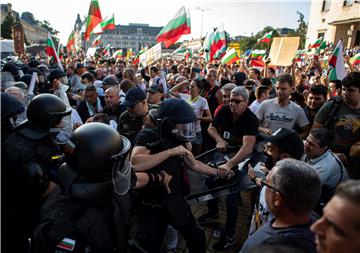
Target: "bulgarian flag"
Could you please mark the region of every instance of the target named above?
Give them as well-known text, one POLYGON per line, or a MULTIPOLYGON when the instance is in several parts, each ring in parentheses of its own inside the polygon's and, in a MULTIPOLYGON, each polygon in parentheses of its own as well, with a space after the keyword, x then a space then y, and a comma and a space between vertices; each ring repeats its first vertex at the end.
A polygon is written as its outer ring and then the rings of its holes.
POLYGON ((255 49, 257 50, 252 50, 251 53, 250 57, 252 61, 253 60, 262 60, 263 58, 266 54, 266 50, 261 50, 255 49))
POLYGON ((122 49, 118 49, 120 50, 115 51, 112 56, 112 58, 116 58, 114 59, 121 58, 123 56, 123 52, 122 49))
POLYGON ((179 54, 185 54, 186 50, 187 51, 186 47, 181 46, 175 50, 172 54, 172 55, 179 54))
POLYGON ((310 48, 317 48, 321 46, 319 45, 321 45, 323 41, 323 37, 319 38, 319 39, 315 41, 316 42, 309 47, 310 48))
POLYGON ((104 49, 102 52, 104 56, 110 56, 110 44, 108 44, 104 49))
POLYGON ((98 45, 102 42, 101 35, 98 35, 94 40, 92 43, 93 48, 94 47, 98 45))
POLYGON ((355 65, 360 64, 360 53, 357 54, 350 59, 350 63, 353 65, 355 65))
POLYGON ((223 26, 222 24, 211 36, 210 34, 210 46, 209 51, 210 53, 209 58, 211 62, 214 58, 221 58, 222 54, 226 52, 227 47, 226 36, 223 26))
POLYGON ((72 47, 74 46, 75 42, 74 32, 73 30, 69 36, 66 48, 67 48, 67 51, 70 52, 72 47))
POLYGON ((329 79, 330 81, 335 80, 342 80, 346 75, 344 63, 343 52, 343 47, 342 40, 339 40, 335 49, 329 61, 329 65, 331 69, 330 68, 329 79))
POLYGON ((270 43, 272 37, 273 31, 272 31, 268 33, 267 33, 259 39, 258 38, 257 43, 263 42, 264 43, 270 43))
POLYGON ((113 15, 105 19, 100 23, 93 29, 92 33, 96 34, 104 32, 106 30, 114 30, 115 28, 115 24, 114 13, 113 15))
POLYGON ((133 64, 138 64, 139 63, 139 59, 140 55, 146 52, 147 51, 147 47, 143 48, 141 48, 141 49, 135 57, 134 62, 133 60, 133 64))
POLYGON ((227 51, 227 52, 223 57, 221 60, 222 63, 225 64, 229 65, 239 60, 240 59, 235 49, 233 48, 231 48, 231 49, 227 51))
POLYGON ((182 35, 186 34, 190 34, 190 17, 188 17, 185 7, 182 7, 176 14, 172 20, 163 28, 157 36, 156 38, 157 42, 164 42, 166 48, 167 48, 176 42, 182 35))
POLYGON ((98 24, 102 22, 102 18, 99 5, 98 0, 91 0, 90 9, 89 7, 89 12, 86 23, 86 29, 84 37, 85 37, 85 40, 89 40, 90 39, 90 35, 93 30, 98 24))
POLYGON ((295 57, 295 60, 298 62, 302 61, 304 59, 306 52, 305 48, 304 50, 297 50, 295 57))
POLYGON ((62 66, 59 58, 57 53, 56 52, 55 48, 50 32, 48 32, 47 44, 45 50, 46 54, 49 56, 54 58, 54 59, 57 63, 61 70, 63 71, 63 67, 62 66))

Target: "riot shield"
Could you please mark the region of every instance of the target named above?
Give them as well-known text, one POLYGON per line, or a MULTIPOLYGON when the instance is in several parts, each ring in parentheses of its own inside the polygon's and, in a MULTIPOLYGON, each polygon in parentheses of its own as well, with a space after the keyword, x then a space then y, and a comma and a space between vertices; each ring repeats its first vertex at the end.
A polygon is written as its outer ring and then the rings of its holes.
MULTIPOLYGON (((255 165, 259 160, 260 155, 255 154, 239 164, 239 165, 232 169, 235 175, 229 180, 216 177, 210 177, 187 169, 188 173, 191 190, 190 194, 187 196, 187 200, 191 203, 197 203, 206 201, 233 193, 254 189, 256 186, 250 179, 247 174, 248 163, 255 165)), ((223 153, 214 148, 196 157, 196 159, 215 168, 220 165, 226 163, 226 161, 232 158, 238 151, 240 147, 236 146, 233 146, 228 148, 227 152, 223 153)))

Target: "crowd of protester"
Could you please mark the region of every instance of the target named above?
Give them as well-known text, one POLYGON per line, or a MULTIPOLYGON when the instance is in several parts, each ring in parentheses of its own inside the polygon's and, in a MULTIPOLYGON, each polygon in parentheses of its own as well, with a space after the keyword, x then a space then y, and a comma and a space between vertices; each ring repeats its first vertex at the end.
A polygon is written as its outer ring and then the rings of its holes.
MULTIPOLYGON (((41 124, 49 120, 47 116, 41 116, 48 104, 63 106, 61 117, 62 129, 69 136, 88 125, 100 122, 112 128, 111 137, 116 139, 115 131, 130 142, 126 152, 130 157, 131 174, 137 174, 131 192, 131 202, 142 201, 143 209, 129 211, 128 220, 137 218, 137 222, 145 226, 134 232, 129 227, 120 232, 122 241, 129 240, 129 245, 147 252, 159 252, 161 245, 164 251, 176 252, 179 232, 187 241, 190 252, 205 252, 205 238, 199 223, 203 226, 219 218, 218 198, 208 201, 208 211, 195 219, 182 198, 165 198, 169 191, 192 187, 188 184, 177 187, 171 185, 186 183, 186 173, 172 175, 170 167, 153 173, 152 169, 175 157, 168 165, 175 166, 180 165, 208 175, 230 178, 235 175, 230 172, 248 158, 261 157, 256 163, 246 164, 247 176, 254 182, 257 198, 253 199, 253 211, 248 238, 239 249, 241 253, 250 252, 271 252, 277 248, 297 252, 360 252, 360 219, 358 214, 360 202, 360 66, 351 64, 345 56, 346 76, 343 80, 329 80, 326 63, 313 56, 301 62, 294 61, 290 67, 274 67, 268 59, 263 69, 249 67, 249 59, 243 59, 230 65, 221 64, 218 59, 208 62, 199 56, 179 61, 164 58, 146 68, 122 59, 106 59, 100 56, 88 58, 81 56, 63 57, 61 66, 27 54, 19 59, 3 61, 1 76, 1 134, 3 171, 7 175, 2 180, 2 208, 4 220, 10 217, 7 226, 8 237, 2 242, 10 252, 19 237, 32 238, 36 227, 39 232, 40 208, 49 206, 48 196, 57 191, 67 192, 56 172, 63 162, 63 143, 57 143, 57 156, 51 155, 51 163, 41 163, 41 169, 32 164, 24 168, 16 156, 22 146, 26 146, 26 153, 46 152, 20 138, 27 138, 39 142, 44 134, 38 131, 24 131, 24 124, 41 124), (181 115, 190 108, 194 111, 195 137, 184 145, 156 148, 151 145, 156 142, 156 131, 150 133, 151 129, 171 127, 158 119, 173 118, 181 123, 181 115), (14 209, 25 206, 10 199, 22 194, 22 185, 9 185, 15 183, 33 185, 26 178, 34 169, 42 179, 46 174, 46 186, 42 180, 40 188, 20 201, 38 207, 31 216, 20 217, 22 212, 14 209), (230 147, 238 147, 230 158, 215 169, 196 162, 195 157, 214 148, 225 153, 230 147), (165 191, 158 194, 164 209, 155 214, 158 202, 154 201, 146 185, 155 183, 165 191), (41 104, 37 98, 50 93, 59 99, 43 98, 46 103, 41 104), (165 229, 168 236, 164 242, 165 229), (169 207, 179 208, 176 212, 169 207)), ((235 228, 237 223, 238 207, 242 202, 239 191, 225 196, 226 218, 224 232, 213 246, 214 250, 226 250, 237 246, 235 228)), ((98 163, 90 151, 81 158, 80 163, 98 163)), ((96 143, 106 142, 109 136, 103 131, 102 137, 84 136, 96 143)), ((19 240, 20 253, 32 244, 19 240)), ((359 52, 359 47, 345 50, 347 55, 359 52)), ((185 197, 192 189, 179 190, 179 196, 185 197)), ((65 160, 70 168, 81 165, 65 160)), ((60 245, 64 238, 51 238, 60 245)), ((119 247, 113 252, 127 252, 119 247)), ((88 175, 79 169, 79 175, 88 175)), ((50 150, 47 142, 43 149, 50 150)), ((102 252, 94 250, 77 252, 102 252)), ((47 126, 50 134, 52 127, 47 126)))

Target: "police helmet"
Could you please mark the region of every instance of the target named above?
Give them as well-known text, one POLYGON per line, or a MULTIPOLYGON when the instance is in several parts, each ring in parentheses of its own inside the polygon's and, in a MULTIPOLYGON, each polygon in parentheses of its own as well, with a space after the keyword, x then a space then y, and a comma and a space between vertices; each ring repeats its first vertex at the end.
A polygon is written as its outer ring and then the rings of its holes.
POLYGON ((167 133, 179 140, 185 142, 194 140, 196 136, 196 122, 197 118, 191 106, 185 101, 181 99, 174 98, 170 98, 161 103, 158 109, 158 117, 161 121, 161 130, 163 133, 167 133))
POLYGON ((128 160, 128 155, 131 145, 130 141, 126 138, 122 136, 115 130, 106 124, 93 122, 82 125, 73 132, 73 133, 65 147, 66 161, 70 168, 81 176, 93 182, 105 182, 112 179, 116 190, 123 193, 129 189, 130 185, 130 168, 128 160))
POLYGON ((39 94, 33 98, 30 102, 28 107, 27 114, 28 121, 37 127, 43 130, 49 130, 54 127, 60 124, 63 117, 71 114, 71 110, 66 108, 65 103, 58 97, 52 94, 39 94))

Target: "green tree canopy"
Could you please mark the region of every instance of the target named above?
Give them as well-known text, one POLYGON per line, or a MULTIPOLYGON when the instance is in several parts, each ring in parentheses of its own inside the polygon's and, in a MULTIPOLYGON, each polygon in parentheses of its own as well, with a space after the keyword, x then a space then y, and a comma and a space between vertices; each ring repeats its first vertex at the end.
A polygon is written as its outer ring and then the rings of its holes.
POLYGON ((15 21, 10 12, 6 15, 6 16, 2 24, 1 25, 1 37, 5 39, 12 39, 12 27, 14 26, 15 22, 15 21))

